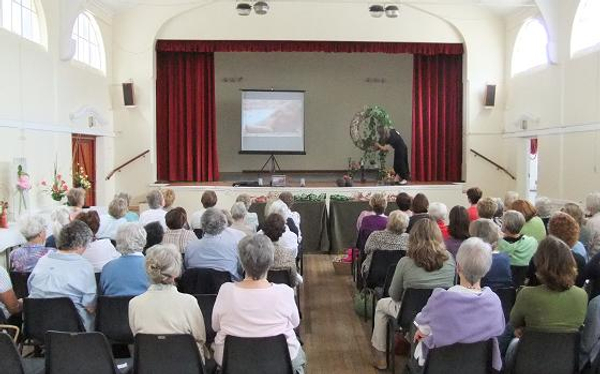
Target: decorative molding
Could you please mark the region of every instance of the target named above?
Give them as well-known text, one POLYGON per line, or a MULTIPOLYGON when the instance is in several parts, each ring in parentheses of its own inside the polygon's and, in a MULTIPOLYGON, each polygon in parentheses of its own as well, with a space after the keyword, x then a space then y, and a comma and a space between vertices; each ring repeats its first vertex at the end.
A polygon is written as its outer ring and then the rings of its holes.
POLYGON ((43 131, 57 133, 80 134, 97 136, 102 137, 115 137, 115 132, 97 128, 75 127, 47 123, 25 122, 14 120, 0 119, 0 128, 9 128, 23 130, 43 131))
POLYGON ((536 129, 521 131, 505 132, 502 138, 529 138, 541 136, 564 134, 574 133, 581 132, 589 132, 600 131, 600 122, 593 122, 595 123, 581 124, 569 125, 553 127, 548 127, 536 129))
POLYGON ((90 128, 101 126, 105 126, 109 123, 106 119, 98 110, 91 106, 82 106, 77 110, 68 114, 71 122, 79 126, 83 127, 87 125, 90 128))

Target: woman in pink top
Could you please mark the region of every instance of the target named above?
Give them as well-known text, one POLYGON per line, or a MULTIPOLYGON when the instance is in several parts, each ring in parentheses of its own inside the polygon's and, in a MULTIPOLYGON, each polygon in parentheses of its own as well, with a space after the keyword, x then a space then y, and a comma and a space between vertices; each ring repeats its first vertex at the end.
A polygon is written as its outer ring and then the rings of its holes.
POLYGON ((221 286, 217 297, 212 316, 212 327, 217 333, 213 346, 215 359, 218 364, 222 365, 224 343, 227 335, 242 337, 266 337, 284 334, 287 338, 288 346, 293 367, 296 374, 303 374, 306 363, 306 358, 293 329, 300 324, 299 313, 294 298, 294 291, 286 285, 269 283, 266 277, 269 269, 272 265, 274 260, 274 248, 270 239, 261 233, 253 236, 247 236, 239 242, 238 248, 240 261, 246 273, 245 279, 236 283, 226 283, 221 286))

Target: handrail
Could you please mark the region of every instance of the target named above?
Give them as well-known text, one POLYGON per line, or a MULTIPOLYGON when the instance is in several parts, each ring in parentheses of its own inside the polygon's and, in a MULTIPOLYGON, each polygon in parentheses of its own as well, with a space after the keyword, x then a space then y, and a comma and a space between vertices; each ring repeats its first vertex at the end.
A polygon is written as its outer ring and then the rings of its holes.
POLYGON ((149 149, 132 158, 126 162, 122 164, 113 170, 107 175, 106 180, 110 180, 110 179, 116 172, 120 172, 121 170, 122 169, 132 163, 138 159, 143 157, 147 155, 150 151, 149 149))
POLYGON ((478 156, 495 166, 497 169, 502 171, 509 176, 514 180, 516 180, 516 177, 506 169, 497 163, 488 158, 480 153, 472 149, 469 150, 476 156, 478 156))

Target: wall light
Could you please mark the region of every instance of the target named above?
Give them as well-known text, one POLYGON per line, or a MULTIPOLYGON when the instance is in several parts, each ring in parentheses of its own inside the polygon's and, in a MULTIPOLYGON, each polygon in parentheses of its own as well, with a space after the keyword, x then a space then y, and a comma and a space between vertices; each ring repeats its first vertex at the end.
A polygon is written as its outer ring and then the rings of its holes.
POLYGON ((376 18, 380 18, 384 13, 384 7, 381 5, 376 5, 378 4, 369 6, 369 12, 372 17, 376 18))
POLYGON ((399 15, 399 7, 396 5, 387 5, 385 8, 385 13, 388 18, 397 18, 399 15))

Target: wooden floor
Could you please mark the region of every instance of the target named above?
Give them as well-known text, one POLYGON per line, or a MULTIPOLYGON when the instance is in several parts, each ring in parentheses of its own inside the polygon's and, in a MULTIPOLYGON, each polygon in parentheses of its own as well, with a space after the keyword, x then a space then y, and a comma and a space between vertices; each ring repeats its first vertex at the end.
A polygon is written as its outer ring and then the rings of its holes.
MULTIPOLYGON (((366 323, 355 314, 352 299, 354 288, 350 276, 339 276, 334 274, 333 267, 331 263, 333 256, 317 254, 306 254, 304 260, 305 269, 304 276, 304 284, 301 292, 303 317, 301 325, 301 336, 304 343, 304 349, 307 355, 307 374, 335 374, 340 373, 375 374, 381 372, 370 365, 370 322, 366 323)), ((398 368, 401 363, 397 362, 398 368)))

